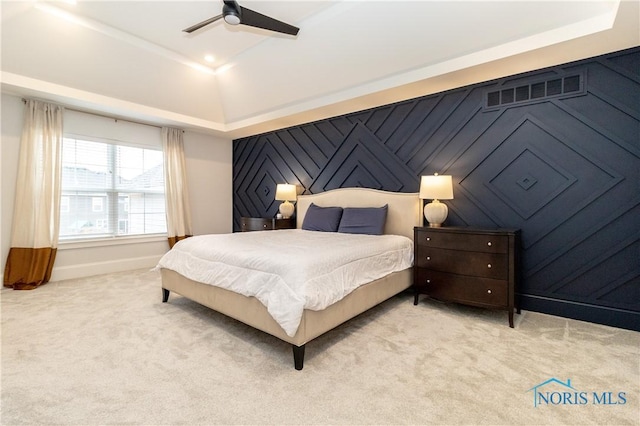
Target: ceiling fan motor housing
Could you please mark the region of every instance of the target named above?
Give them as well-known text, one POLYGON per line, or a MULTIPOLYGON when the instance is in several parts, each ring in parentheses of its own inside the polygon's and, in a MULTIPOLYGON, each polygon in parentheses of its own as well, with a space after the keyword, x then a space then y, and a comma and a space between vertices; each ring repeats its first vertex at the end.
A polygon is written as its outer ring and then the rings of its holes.
POLYGON ((231 25, 237 25, 241 23, 241 11, 240 9, 230 5, 225 2, 222 12, 225 22, 231 25))

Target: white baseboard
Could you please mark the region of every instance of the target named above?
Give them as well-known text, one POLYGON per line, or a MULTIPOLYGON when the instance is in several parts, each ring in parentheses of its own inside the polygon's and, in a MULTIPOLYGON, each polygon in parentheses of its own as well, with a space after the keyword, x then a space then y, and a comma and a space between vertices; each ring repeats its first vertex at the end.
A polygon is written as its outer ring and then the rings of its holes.
POLYGON ((54 266, 50 281, 57 281, 80 278, 104 274, 146 268, 151 268, 155 267, 162 256, 160 255, 124 259, 120 259, 111 261, 89 263, 57 267, 54 266))

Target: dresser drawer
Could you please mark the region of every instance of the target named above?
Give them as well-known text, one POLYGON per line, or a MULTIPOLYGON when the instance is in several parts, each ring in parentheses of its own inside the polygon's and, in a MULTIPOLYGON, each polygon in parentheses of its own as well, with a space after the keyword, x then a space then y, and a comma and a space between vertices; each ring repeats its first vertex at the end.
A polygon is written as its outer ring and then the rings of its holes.
POLYGON ((248 231, 269 230, 273 229, 273 219, 267 218, 259 218, 243 217, 241 220, 241 231, 248 231))
POLYGON ((414 284, 420 292, 428 295, 436 299, 463 303, 472 305, 499 308, 507 307, 509 305, 508 290, 508 282, 504 280, 499 280, 488 278, 480 278, 441 272, 437 271, 418 268, 416 275, 416 281, 414 284))
POLYGON ((449 272, 455 274, 466 275, 499 279, 508 279, 508 272, 509 260, 507 254, 499 254, 482 252, 462 251, 425 247, 424 246, 419 246, 415 258, 415 263, 417 267, 422 267, 443 272, 449 272))
POLYGON ((282 219, 253 217, 241 217, 241 231, 245 232, 248 231, 272 230, 283 229, 291 229, 295 228, 295 218, 282 219))
POLYGON ((416 231, 416 244, 419 246, 449 249, 451 250, 474 251, 492 253, 508 253, 509 241, 508 236, 504 235, 485 234, 460 232, 432 231, 428 230, 420 230, 416 231))
POLYGON ((277 230, 282 229, 295 229, 296 227, 296 223, 295 218, 291 217, 293 218, 281 219, 274 219, 273 229, 277 230))

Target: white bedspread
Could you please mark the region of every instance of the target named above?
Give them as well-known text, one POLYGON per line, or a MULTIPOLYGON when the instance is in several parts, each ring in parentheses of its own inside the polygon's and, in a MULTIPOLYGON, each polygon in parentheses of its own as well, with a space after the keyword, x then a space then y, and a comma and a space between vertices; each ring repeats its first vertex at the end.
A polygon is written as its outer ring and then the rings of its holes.
POLYGON ((270 314, 289 336, 295 335, 304 309, 321 310, 338 301, 360 286, 394 272, 410 268, 413 262, 413 243, 409 238, 395 235, 384 235, 380 236, 293 230, 264 231, 196 236, 181 241, 162 257, 157 267, 171 269, 192 280, 217 286, 248 296, 254 296, 264 304, 270 314))

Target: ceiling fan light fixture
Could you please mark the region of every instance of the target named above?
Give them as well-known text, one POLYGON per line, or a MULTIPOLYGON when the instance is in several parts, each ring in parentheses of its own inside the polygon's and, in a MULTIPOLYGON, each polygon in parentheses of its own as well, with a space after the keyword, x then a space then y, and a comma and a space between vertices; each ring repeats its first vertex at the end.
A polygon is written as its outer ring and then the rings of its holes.
POLYGON ((234 13, 230 13, 224 16, 224 18, 225 22, 231 25, 236 25, 240 24, 240 18, 234 13))
POLYGON ((231 25, 237 25, 241 23, 240 11, 236 8, 226 3, 225 3, 223 7, 222 14, 225 22, 231 25))

